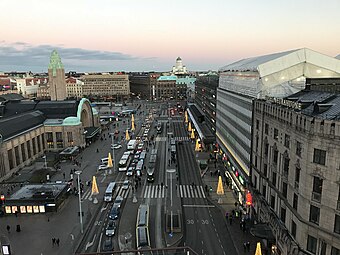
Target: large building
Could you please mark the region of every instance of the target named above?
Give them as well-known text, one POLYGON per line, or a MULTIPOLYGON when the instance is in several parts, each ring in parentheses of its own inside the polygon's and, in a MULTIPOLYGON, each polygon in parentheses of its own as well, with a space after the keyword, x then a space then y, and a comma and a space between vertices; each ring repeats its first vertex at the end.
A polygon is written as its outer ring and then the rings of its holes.
POLYGON ((130 92, 130 88, 129 79, 128 75, 124 74, 95 74, 91 75, 85 75, 80 78, 84 83, 82 86, 82 92, 83 96, 92 98, 93 97, 97 97, 111 99, 116 99, 125 100, 129 98, 130 92))
POLYGON ((154 101, 155 100, 175 99, 177 98, 176 82, 177 78, 176 76, 160 76, 157 80, 156 86, 152 88, 152 93, 154 101))
POLYGON ((173 66, 171 74, 174 75, 180 76, 185 75, 183 76, 188 75, 188 73, 186 69, 186 66, 183 65, 182 60, 179 56, 176 60, 176 62, 175 66, 173 66))
POLYGON ((148 99, 148 100, 152 99, 153 88, 155 88, 157 84, 157 80, 160 76, 160 74, 156 73, 133 73, 129 76, 130 84, 130 91, 132 95, 138 97, 142 99, 148 99))
POLYGON ((217 90, 216 132, 216 136, 222 158, 228 170, 226 173, 232 182, 232 186, 238 198, 240 203, 244 203, 248 184, 251 167, 251 143, 252 121, 253 110, 252 107, 252 101, 257 98, 273 97, 278 98, 286 97, 299 91, 305 88, 305 78, 321 78, 340 77, 340 71, 339 60, 308 49, 299 49, 295 50, 241 60, 221 68, 220 71, 219 86, 217 90))
POLYGON ((24 97, 28 98, 32 98, 37 97, 38 87, 39 89, 40 85, 44 86, 46 87, 48 83, 48 79, 47 77, 39 78, 29 77, 26 77, 22 78, 16 78, 17 84, 18 93, 23 95, 24 97))
POLYGON ((64 67, 61 61, 61 59, 56 50, 54 50, 51 55, 50 59, 50 63, 48 69, 48 75, 49 79, 48 80, 49 94, 52 101, 61 101, 66 99, 67 98, 66 91, 66 87, 65 74, 64 67))
POLYGON ((83 91, 83 88, 84 82, 78 79, 71 77, 66 79, 66 88, 67 98, 82 98, 83 94, 82 89, 83 91))
MULTIPOLYGON (((321 91, 323 85, 327 90, 332 86, 336 91, 340 85, 340 79, 322 79, 324 84, 320 87, 320 79, 307 79, 306 89, 282 99, 273 98, 269 99, 255 99, 253 105, 252 164, 252 173, 251 178, 254 197, 254 207, 258 220, 271 228, 272 238, 261 236, 268 240, 276 254, 311 254, 334 255, 340 254, 340 109, 340 94, 321 91)), ((255 226, 254 234, 260 233, 255 226)))

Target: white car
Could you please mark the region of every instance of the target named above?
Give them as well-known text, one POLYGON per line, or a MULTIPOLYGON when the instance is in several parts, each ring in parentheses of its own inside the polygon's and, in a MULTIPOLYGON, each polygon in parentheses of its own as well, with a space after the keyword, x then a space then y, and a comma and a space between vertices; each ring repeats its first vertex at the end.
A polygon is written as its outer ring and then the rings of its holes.
POLYGON ((125 180, 123 183, 122 188, 123 190, 127 190, 129 187, 129 180, 125 180))
POLYGON ((114 149, 118 149, 122 148, 122 145, 118 144, 114 144, 112 145, 111 146, 111 150, 113 148, 114 149))
POLYGON ((98 168, 98 170, 107 170, 109 167, 106 165, 99 165, 98 168))
POLYGON ((132 167, 128 169, 126 175, 126 176, 130 176, 129 177, 133 176, 133 168, 132 167))

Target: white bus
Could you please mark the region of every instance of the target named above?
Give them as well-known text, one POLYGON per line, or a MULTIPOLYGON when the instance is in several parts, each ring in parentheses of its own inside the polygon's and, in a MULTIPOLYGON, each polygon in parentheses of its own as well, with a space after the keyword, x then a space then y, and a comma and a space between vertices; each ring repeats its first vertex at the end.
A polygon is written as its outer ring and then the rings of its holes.
POLYGON ((127 150, 135 150, 137 145, 137 140, 130 140, 127 145, 127 150))
POLYGON ((115 190, 116 184, 115 182, 111 182, 107 187, 104 195, 104 201, 107 202, 112 202, 113 198, 113 195, 115 190))
POLYGON ((131 158, 130 155, 128 155, 124 153, 118 164, 119 170, 120 171, 127 171, 128 168, 130 163, 131 158))

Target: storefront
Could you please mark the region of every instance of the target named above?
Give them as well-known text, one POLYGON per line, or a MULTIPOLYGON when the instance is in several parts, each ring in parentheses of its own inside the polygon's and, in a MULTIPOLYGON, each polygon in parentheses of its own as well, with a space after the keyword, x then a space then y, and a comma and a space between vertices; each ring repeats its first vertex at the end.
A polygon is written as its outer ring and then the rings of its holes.
POLYGON ((49 212, 56 212, 60 206, 64 203, 67 193, 68 184, 64 184, 46 183, 48 184, 26 185, 24 186, 7 199, 5 200, 4 207, 6 214, 39 214, 49 212))

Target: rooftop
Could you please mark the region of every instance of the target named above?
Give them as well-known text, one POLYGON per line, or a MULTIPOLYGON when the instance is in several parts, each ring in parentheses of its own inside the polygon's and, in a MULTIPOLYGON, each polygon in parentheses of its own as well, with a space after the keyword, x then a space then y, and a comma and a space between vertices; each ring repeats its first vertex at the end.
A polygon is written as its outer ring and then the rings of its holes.
POLYGON ((33 199, 52 199, 58 196, 64 189, 67 185, 68 184, 45 183, 47 184, 36 184, 26 185, 21 188, 8 198, 8 200, 14 200, 33 199))

